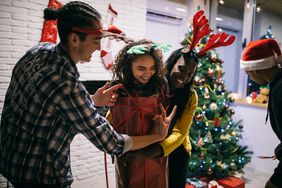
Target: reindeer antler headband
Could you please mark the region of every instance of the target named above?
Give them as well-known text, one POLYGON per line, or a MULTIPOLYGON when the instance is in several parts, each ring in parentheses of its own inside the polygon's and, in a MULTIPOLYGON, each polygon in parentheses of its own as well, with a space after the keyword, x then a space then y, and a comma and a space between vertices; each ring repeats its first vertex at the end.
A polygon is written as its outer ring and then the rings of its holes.
POLYGON ((113 25, 109 25, 107 29, 97 29, 95 28, 89 29, 77 27, 73 27, 72 29, 73 31, 82 33, 90 35, 102 35, 102 37, 109 37, 111 39, 115 39, 122 40, 126 43, 132 42, 133 40, 125 35, 120 29, 113 25))
MULTIPOLYGON (((190 51, 192 51, 200 40, 205 36, 211 33, 211 29, 208 23, 208 20, 204 14, 204 10, 200 10, 194 15, 193 20, 193 34, 190 46, 189 47, 189 43, 187 47, 190 51)), ((209 37, 208 41, 204 47, 198 52, 196 53, 200 56, 203 56, 206 52, 212 49, 217 48, 223 46, 227 46, 232 44, 235 40, 235 36, 233 36, 233 35, 229 37, 229 35, 223 32, 221 33, 213 34, 209 37)))

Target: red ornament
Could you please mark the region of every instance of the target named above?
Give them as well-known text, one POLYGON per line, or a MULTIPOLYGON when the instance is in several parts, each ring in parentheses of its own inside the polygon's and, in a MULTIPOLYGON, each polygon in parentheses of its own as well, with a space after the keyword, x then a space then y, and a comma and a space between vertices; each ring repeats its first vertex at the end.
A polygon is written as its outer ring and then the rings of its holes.
POLYGON ((254 91, 251 93, 252 101, 256 99, 257 95, 257 92, 254 91))
POLYGON ((217 71, 217 79, 220 80, 221 76, 221 71, 217 71))
POLYGON ((200 156, 201 160, 202 159, 205 157, 203 153, 201 153, 200 156))
POLYGON ((213 125, 216 127, 220 127, 220 123, 221 123, 219 118, 214 118, 213 121, 213 125))
POLYGON ((199 114, 195 116, 196 121, 201 122, 203 118, 203 115, 201 114, 199 114))
POLYGON ((208 169, 208 174, 211 175, 213 173, 211 168, 208 169))
MULTIPOLYGON (((43 26, 40 42, 48 42, 55 43, 56 45, 57 39, 57 20, 45 20, 43 26)), ((61 8, 62 4, 59 1, 55 0, 49 0, 48 7, 49 8, 57 9, 61 8)))

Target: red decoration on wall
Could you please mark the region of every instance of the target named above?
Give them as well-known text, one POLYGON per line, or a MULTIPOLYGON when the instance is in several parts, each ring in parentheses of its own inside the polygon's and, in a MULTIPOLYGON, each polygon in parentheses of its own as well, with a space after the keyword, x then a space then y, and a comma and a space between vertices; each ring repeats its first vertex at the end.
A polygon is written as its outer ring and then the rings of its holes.
MULTIPOLYGON (((57 39, 57 20, 45 20, 43 26, 40 42, 48 42, 55 43, 56 45, 57 39)), ((62 5, 59 1, 55 0, 49 0, 48 7, 49 8, 58 9, 62 7, 62 5)))
MULTIPOLYGON (((104 66, 107 70, 111 70, 112 68, 113 63, 113 59, 111 49, 111 40, 108 38, 107 38, 103 41, 105 42, 105 46, 103 46, 100 52, 100 56, 103 64, 104 66)), ((118 14, 118 12, 112 8, 111 4, 109 4, 108 9, 108 11, 109 15, 107 15, 108 29, 108 31, 113 33, 118 34, 122 33, 122 31, 118 28, 115 26, 113 26, 114 18, 116 18, 118 14)))
POLYGON ((104 65, 106 69, 112 69, 113 62, 112 53, 113 52, 109 51, 108 52, 104 50, 101 50, 100 52, 100 56, 104 65))
POLYGON ((113 17, 117 17, 118 13, 117 11, 112 8, 111 4, 110 3, 108 7, 108 11, 113 17))
POLYGON ((121 30, 117 27, 113 25, 109 25, 108 28, 108 32, 110 32, 116 34, 121 34, 122 32, 122 30, 121 30))

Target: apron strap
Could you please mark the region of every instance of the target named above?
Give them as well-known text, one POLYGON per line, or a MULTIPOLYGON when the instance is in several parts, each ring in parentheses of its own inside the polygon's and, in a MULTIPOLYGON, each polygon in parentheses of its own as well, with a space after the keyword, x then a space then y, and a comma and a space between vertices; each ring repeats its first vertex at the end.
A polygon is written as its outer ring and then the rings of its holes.
POLYGON ((105 170, 106 184, 106 188, 109 188, 109 182, 108 177, 107 164, 107 157, 105 152, 104 155, 104 166, 105 170))

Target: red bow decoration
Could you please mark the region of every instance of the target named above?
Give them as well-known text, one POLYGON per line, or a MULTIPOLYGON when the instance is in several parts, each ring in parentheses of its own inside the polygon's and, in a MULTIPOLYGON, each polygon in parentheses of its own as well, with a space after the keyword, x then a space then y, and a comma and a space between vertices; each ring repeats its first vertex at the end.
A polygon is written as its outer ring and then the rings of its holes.
MULTIPOLYGON (((45 20, 43 26, 40 42, 48 42, 55 43, 56 45, 57 39, 57 20, 45 20)), ((49 8, 57 9, 61 8, 62 4, 59 1, 55 0, 49 0, 48 7, 49 8)))

